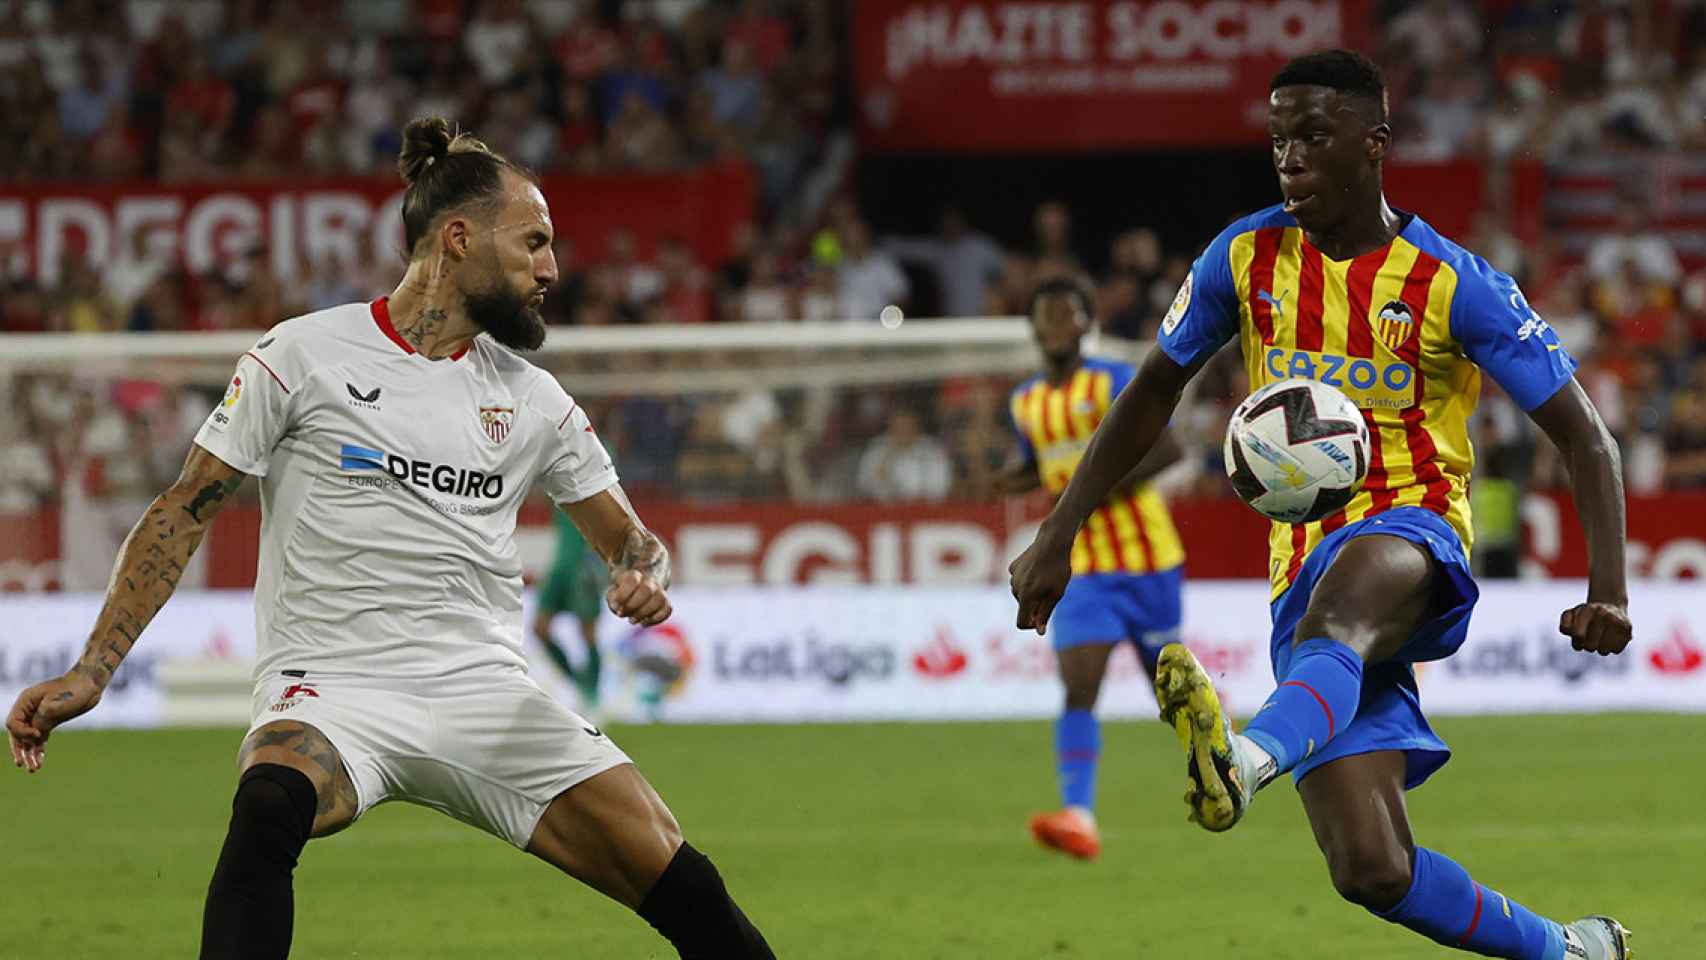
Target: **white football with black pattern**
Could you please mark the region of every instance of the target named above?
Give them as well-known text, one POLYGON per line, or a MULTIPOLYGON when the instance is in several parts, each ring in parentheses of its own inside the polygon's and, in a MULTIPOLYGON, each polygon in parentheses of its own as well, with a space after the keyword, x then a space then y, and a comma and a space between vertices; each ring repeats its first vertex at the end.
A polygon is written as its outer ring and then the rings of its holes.
POLYGON ((1312 380, 1297 378, 1273 382, 1252 393, 1234 412, 1227 428, 1224 445, 1225 466, 1236 493, 1260 514, 1281 522, 1298 523, 1317 521, 1345 507, 1359 490, 1368 472, 1370 436, 1362 412, 1337 388, 1312 380))

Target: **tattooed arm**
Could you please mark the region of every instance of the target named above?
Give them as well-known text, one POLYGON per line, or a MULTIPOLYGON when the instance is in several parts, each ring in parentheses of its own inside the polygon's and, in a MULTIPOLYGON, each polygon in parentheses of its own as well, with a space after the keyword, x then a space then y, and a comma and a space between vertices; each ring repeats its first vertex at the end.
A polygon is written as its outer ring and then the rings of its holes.
POLYGON ((151 503, 125 541, 108 585, 105 601, 81 657, 65 676, 25 689, 9 713, 6 722, 14 763, 33 772, 41 766, 44 745, 53 728, 92 709, 149 622, 175 591, 182 573, 219 509, 245 477, 200 446, 193 446, 179 479, 151 503))
POLYGON ((581 501, 561 505, 563 510, 611 568, 611 584, 605 596, 611 611, 637 624, 648 626, 663 622, 672 612, 666 593, 671 581, 670 556, 662 541, 643 525, 619 485, 581 501))

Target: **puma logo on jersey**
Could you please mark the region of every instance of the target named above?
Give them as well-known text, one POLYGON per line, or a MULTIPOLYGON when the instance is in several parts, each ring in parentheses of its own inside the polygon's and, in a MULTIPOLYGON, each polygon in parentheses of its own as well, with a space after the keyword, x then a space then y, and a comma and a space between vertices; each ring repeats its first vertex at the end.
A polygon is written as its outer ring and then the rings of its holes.
POLYGON ((382 388, 376 387, 364 394, 352 385, 346 382, 346 388, 351 398, 350 405, 375 410, 380 409, 377 403, 382 388))
POLYGON ((1258 298, 1270 305, 1277 316, 1283 317, 1284 307, 1283 298, 1290 290, 1283 291, 1280 299, 1276 299, 1268 290, 1262 290, 1257 292, 1258 298))

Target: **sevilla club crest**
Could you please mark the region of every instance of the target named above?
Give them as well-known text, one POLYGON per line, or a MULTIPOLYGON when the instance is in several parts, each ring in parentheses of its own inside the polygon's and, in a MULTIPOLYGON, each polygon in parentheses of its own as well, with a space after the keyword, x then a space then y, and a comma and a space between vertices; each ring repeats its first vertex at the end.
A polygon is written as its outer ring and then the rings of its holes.
POLYGON ((510 434, 513 423, 514 407, 487 406, 479 408, 479 416, 482 428, 492 442, 502 444, 510 434))

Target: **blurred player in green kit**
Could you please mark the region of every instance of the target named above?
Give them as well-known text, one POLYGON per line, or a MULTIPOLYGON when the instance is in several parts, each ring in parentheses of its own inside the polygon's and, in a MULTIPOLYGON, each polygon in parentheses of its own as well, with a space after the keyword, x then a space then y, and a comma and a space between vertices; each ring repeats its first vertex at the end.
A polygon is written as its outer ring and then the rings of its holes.
POLYGON ((597 640, 598 624, 602 613, 608 574, 603 562, 563 511, 553 511, 556 543, 550 572, 539 592, 533 630, 551 661, 575 686, 581 698, 581 709, 590 715, 598 710, 602 660, 597 640), (577 668, 564 647, 553 635, 552 627, 557 615, 570 613, 578 623, 584 648, 584 663, 577 668))

